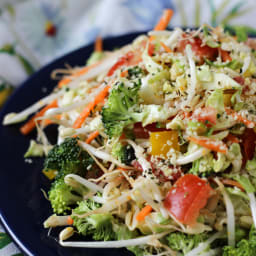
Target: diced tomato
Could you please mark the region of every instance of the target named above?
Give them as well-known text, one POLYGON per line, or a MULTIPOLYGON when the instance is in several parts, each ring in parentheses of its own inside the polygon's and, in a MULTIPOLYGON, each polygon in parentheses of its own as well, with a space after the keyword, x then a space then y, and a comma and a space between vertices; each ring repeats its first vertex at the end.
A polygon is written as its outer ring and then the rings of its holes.
POLYGON ((133 129, 133 133, 136 138, 145 138, 145 139, 149 138, 149 132, 164 131, 168 130, 164 128, 158 128, 156 127, 157 123, 153 123, 148 125, 144 127, 143 127, 141 123, 135 123, 133 129))
MULTIPOLYGON (((212 61, 213 61, 217 58, 218 54, 218 49, 216 48, 212 48, 207 45, 202 46, 202 40, 198 37, 194 37, 196 38, 181 40, 179 44, 177 49, 178 51, 183 53, 185 50, 187 44, 190 44, 192 49, 192 50, 199 59, 201 63, 205 58, 206 58, 212 61)), ((185 38, 188 36, 184 36, 185 38)))
POLYGON ((199 211, 206 205, 207 201, 210 196, 210 193, 212 189, 205 179, 204 180, 195 175, 191 174, 186 174, 178 179, 174 185, 170 190, 167 195, 164 201, 164 205, 167 210, 179 221, 184 224, 192 225, 196 223, 196 221, 199 215, 199 211))
POLYGON ((219 48, 221 58, 223 62, 233 61, 232 60, 232 59, 228 51, 223 50, 219 48))
POLYGON ((244 133, 241 137, 241 145, 243 157, 243 164, 246 164, 247 160, 252 160, 253 156, 254 157, 256 142, 256 134, 253 129, 246 128, 245 132, 244 133))
POLYGON ((198 120, 198 121, 203 123, 207 126, 209 127, 216 124, 217 116, 217 110, 215 108, 209 107, 205 107, 195 110, 195 111, 192 116, 192 118, 194 118, 198 120))
POLYGON ((135 54, 134 52, 130 51, 123 56, 118 59, 116 63, 112 66, 107 74, 107 76, 112 76, 116 70, 122 66, 128 66, 137 65, 141 60, 141 54, 135 54))
POLYGON ((244 79, 242 76, 239 76, 232 78, 238 83, 241 85, 244 85, 245 80, 244 79))
POLYGON ((228 141, 234 143, 239 143, 240 142, 238 138, 232 134, 229 133, 227 137, 226 136, 225 141, 228 141))

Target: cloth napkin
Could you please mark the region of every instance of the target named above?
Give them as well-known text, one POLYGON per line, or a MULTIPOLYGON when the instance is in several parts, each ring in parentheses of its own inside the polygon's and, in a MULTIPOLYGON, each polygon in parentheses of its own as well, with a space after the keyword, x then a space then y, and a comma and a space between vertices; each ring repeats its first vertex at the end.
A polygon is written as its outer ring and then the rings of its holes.
MULTIPOLYGON (((98 35, 102 37, 125 34, 129 32, 149 30, 153 28, 165 8, 170 8, 174 10, 174 15, 169 26, 197 27, 204 23, 214 26, 220 24, 237 29, 242 26, 252 34, 256 34, 254 23, 256 11, 256 5, 254 0, 148 0, 52 0, 0 0, 0 106, 12 91, 17 87, 30 75, 44 65, 70 51, 93 42, 98 35)), ((0 256, 18 256, 22 255, 0 225, 0 256)))

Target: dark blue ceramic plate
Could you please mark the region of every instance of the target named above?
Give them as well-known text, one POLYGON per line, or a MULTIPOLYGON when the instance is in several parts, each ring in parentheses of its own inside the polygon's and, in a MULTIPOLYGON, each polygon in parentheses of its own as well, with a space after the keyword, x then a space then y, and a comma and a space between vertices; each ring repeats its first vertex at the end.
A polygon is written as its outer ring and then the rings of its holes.
MULTIPOLYGON (((11 126, 0 126, 0 219, 6 230, 24 253, 30 256, 34 255, 39 256, 78 256, 83 255, 92 256, 99 255, 120 256, 131 255, 126 249, 84 249, 64 248, 58 245, 57 241, 58 233, 56 229, 48 236, 48 230, 43 229, 43 221, 52 213, 49 202, 43 196, 41 189, 48 190, 50 182, 41 174, 42 166, 42 159, 37 159, 30 163, 25 162, 23 156, 29 144, 30 139, 35 137, 35 132, 28 136, 22 136, 19 130, 20 124, 11 126)), ((11 112, 18 112, 29 106, 50 92, 57 83, 50 79, 50 75, 53 70, 59 68, 63 68, 65 63, 75 66, 83 66, 93 49, 93 45, 89 45, 58 59, 40 70, 31 77, 20 87, 15 92, 5 105, 0 114, 0 124, 5 114, 11 112), (47 87, 47 92, 43 89, 47 87)), ((110 50, 116 47, 122 46, 130 42, 140 34, 136 33, 108 39, 104 40, 104 48, 110 50)), ((56 133, 53 128, 48 131, 54 140, 56 133)))

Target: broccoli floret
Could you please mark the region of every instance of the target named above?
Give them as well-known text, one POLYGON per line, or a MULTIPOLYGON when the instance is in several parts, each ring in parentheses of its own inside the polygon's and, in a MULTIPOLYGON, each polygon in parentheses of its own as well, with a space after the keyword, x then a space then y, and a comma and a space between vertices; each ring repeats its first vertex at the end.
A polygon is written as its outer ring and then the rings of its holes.
POLYGON ((55 145, 49 152, 45 160, 44 165, 44 170, 55 170, 64 172, 64 170, 67 174, 70 173, 74 173, 78 174, 82 171, 86 170, 87 167, 93 164, 93 159, 89 156, 87 152, 83 151, 82 150, 78 144, 76 138, 66 138, 63 143, 59 145, 55 145))
POLYGON ((239 242, 238 242, 236 247, 230 246, 225 246, 223 249, 223 256, 254 256, 256 251, 256 232, 255 228, 252 227, 249 234, 249 239, 243 239, 239 242))
MULTIPOLYGON (((77 228, 78 232, 83 235, 86 236, 90 235, 95 240, 105 240, 103 241, 113 240, 116 238, 116 234, 113 230, 113 223, 114 219, 112 215, 107 213, 105 214, 93 214, 87 217, 81 218, 77 217, 79 216, 72 215, 72 219, 74 220, 73 226, 77 228)), ((74 213, 80 215, 92 210, 98 209, 101 205, 101 204, 96 203, 89 199, 80 202, 78 207, 74 209, 74 213)))
MULTIPOLYGON (((116 238, 118 240, 124 240, 131 239, 135 238, 139 236, 139 234, 137 230, 132 231, 127 228, 128 227, 122 224, 119 224, 115 226, 116 238)), ((145 245, 142 245, 138 246, 131 246, 125 247, 130 251, 136 256, 143 256, 147 254, 146 251, 146 247, 145 245)))
POLYGON ((67 213, 67 211, 71 210, 71 206, 77 203, 82 200, 84 195, 87 194, 88 190, 87 188, 81 186, 76 188, 72 187, 68 185, 64 182, 64 174, 63 177, 58 176, 60 177, 53 182, 50 190, 49 191, 49 199, 54 212, 58 214, 63 214, 67 213))
POLYGON ((139 110, 139 105, 138 103, 139 99, 138 92, 140 88, 141 84, 141 80, 139 78, 137 81, 132 83, 127 86, 123 83, 117 83, 110 94, 105 108, 104 106, 101 113, 102 117, 102 121, 104 126, 105 131, 109 137, 120 136, 125 126, 141 121, 143 117, 139 110))
POLYGON ((134 148, 129 145, 122 145, 119 141, 117 144, 113 146, 112 151, 112 153, 118 160, 127 165, 131 164, 132 161, 136 158, 135 155, 134 148))
POLYGON ((198 244, 204 241, 209 237, 205 233, 193 235, 188 235, 183 233, 179 233, 175 232, 167 236, 167 239, 169 247, 174 250, 180 252, 182 252, 184 255, 190 251, 194 248, 198 246, 198 244))
POLYGON ((128 77, 126 78, 131 79, 141 78, 142 77, 144 72, 143 71, 140 67, 136 66, 135 67, 129 68, 128 71, 128 77))
POLYGON ((74 185, 65 183, 64 179, 67 174, 77 174, 83 176, 86 174, 88 166, 90 166, 93 164, 93 160, 87 152, 82 151, 77 142, 77 139, 73 138, 67 138, 62 144, 54 146, 50 151, 45 161, 44 166, 45 171, 50 170, 57 170, 58 173, 48 193, 50 202, 55 213, 60 214, 64 214, 71 210, 70 206, 71 206, 82 200, 84 195, 88 192, 88 189, 78 184, 74 185))

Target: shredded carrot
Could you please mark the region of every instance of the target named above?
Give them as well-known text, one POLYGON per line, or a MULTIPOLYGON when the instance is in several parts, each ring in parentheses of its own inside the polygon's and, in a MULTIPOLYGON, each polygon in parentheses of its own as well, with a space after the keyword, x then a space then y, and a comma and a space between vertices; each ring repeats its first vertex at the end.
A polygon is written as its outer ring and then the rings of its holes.
MULTIPOLYGON (((21 133, 24 135, 26 135, 30 133, 36 126, 36 122, 35 120, 39 117, 43 116, 48 109, 54 108, 58 106, 57 100, 54 100, 53 102, 46 106, 42 109, 36 114, 27 122, 20 128, 21 133)), ((39 123, 41 122, 39 121, 38 121, 39 123)))
POLYGON ((58 88, 60 88, 66 85, 70 82, 71 82, 73 78, 78 77, 86 73, 90 70, 97 66, 102 62, 100 61, 97 62, 88 66, 86 66, 75 73, 73 75, 69 77, 63 78, 63 79, 59 81, 58 86, 58 88))
POLYGON ((120 76, 123 77, 127 77, 128 73, 128 70, 125 70, 121 72, 120 76))
POLYGON ((128 169, 122 167, 118 167, 117 170, 127 171, 128 169))
POLYGON ((227 153, 227 146, 221 141, 219 141, 207 138, 200 138, 192 137, 188 137, 188 140, 193 142, 201 146, 217 152, 224 153, 224 154, 227 153))
POLYGON ((165 9, 163 14, 156 26, 154 28, 155 31, 164 30, 165 30, 169 23, 172 17, 174 12, 173 11, 172 9, 165 9))
POLYGON ((147 215, 149 215, 152 210, 152 207, 149 205, 147 205, 137 214, 136 219, 138 221, 143 221, 147 215))
POLYGON ((72 216, 68 216, 67 221, 68 226, 69 225, 73 225, 73 221, 74 222, 72 218, 70 217, 72 216))
POLYGON ((173 52, 172 51, 167 45, 160 41, 161 46, 162 46, 167 53, 173 52))
POLYGON ((255 127, 255 123, 254 122, 249 120, 236 112, 233 110, 229 108, 227 108, 225 109, 227 114, 231 115, 234 119, 244 124, 244 126, 245 124, 247 128, 253 128, 255 127))
POLYGON ((242 185, 238 182, 231 179, 223 179, 221 180, 223 184, 237 187, 243 191, 245 191, 242 185))
POLYGON ((91 112, 97 104, 101 103, 104 100, 108 93, 110 88, 110 86, 106 86, 103 90, 99 92, 99 93, 94 99, 94 100, 89 103, 80 114, 73 124, 73 128, 76 129, 80 128, 85 120, 90 114, 91 112))
MULTIPOLYGON (((46 126, 50 125, 54 123, 55 122, 49 119, 46 119, 42 121, 43 125, 46 126)), ((60 120, 61 118, 61 114, 59 115, 54 116, 54 118, 60 120)))
POLYGON ((99 36, 98 36, 95 41, 94 47, 94 51, 97 52, 102 52, 103 48, 103 42, 101 37, 99 36))
POLYGON ((227 134, 229 135, 225 138, 228 142, 229 141, 233 143, 239 143, 240 142, 238 138, 235 136, 231 134, 227 134))
POLYGON ((89 144, 99 135, 99 132, 97 131, 95 131, 91 133, 86 140, 86 143, 89 144))
MULTIPOLYGON (((154 28, 155 31, 164 30, 165 30, 169 23, 172 17, 174 12, 173 11, 172 9, 165 9, 160 19, 154 28)), ((149 41, 151 41, 155 39, 155 36, 150 36, 149 41)))

